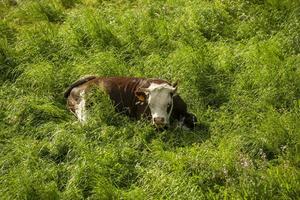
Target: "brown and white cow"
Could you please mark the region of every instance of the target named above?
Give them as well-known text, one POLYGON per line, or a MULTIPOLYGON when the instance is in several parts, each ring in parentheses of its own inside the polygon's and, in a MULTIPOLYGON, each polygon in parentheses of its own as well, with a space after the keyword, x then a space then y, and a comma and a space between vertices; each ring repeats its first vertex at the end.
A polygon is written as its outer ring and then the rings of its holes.
POLYGON ((187 112, 187 105, 176 92, 177 88, 176 84, 171 84, 165 80, 157 79, 140 78, 130 77, 106 77, 88 76, 73 83, 66 91, 64 95, 67 100, 67 105, 71 112, 73 112, 80 122, 85 122, 87 119, 85 107, 86 103, 85 96, 93 86, 95 86, 103 90, 108 94, 116 109, 116 111, 124 113, 132 118, 139 119, 143 117, 152 119, 152 123, 159 128, 171 125, 170 121, 174 122, 175 121, 180 123, 186 128, 193 129, 197 120, 193 114, 187 112))

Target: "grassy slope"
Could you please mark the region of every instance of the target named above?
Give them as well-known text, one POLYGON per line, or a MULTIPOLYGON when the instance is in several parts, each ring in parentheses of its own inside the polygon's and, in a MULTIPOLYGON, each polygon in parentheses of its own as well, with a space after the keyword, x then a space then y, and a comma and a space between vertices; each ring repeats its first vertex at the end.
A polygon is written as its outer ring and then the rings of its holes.
POLYGON ((296 199, 300 192, 299 156, 300 140, 300 8, 296 1, 290 0, 245 1, 241 0, 190 1, 180 0, 155 1, 141 0, 124 1, 86 0, 24 1, 4 0, 0 2, 0 194, 2 199, 111 199, 115 198, 134 199, 210 199, 215 198, 244 199, 296 199), (81 76, 86 74, 158 77, 173 81, 179 80, 179 91, 188 104, 191 111, 196 114, 203 129, 190 132, 175 130, 158 133, 145 121, 134 122, 113 112, 107 98, 98 95, 102 103, 94 105, 89 125, 81 126, 66 109, 63 92, 69 84, 81 76))

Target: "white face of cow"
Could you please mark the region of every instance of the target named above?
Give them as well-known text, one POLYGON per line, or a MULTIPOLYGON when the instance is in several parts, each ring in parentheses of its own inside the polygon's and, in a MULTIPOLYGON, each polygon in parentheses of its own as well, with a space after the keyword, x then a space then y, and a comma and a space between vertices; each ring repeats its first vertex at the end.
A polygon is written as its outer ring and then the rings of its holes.
POLYGON ((176 91, 176 87, 171 86, 165 83, 161 84, 150 83, 152 84, 145 90, 148 97, 147 102, 151 111, 152 119, 153 124, 157 126, 158 127, 162 127, 168 124, 169 124, 169 120, 173 107, 173 96, 176 91))

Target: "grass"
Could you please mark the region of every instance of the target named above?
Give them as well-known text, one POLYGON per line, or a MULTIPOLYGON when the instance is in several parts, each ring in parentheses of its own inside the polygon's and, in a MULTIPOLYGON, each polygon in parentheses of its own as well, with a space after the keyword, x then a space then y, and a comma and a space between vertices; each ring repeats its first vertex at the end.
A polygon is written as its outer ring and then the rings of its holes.
POLYGON ((0 4, 0 193, 1 199, 298 199, 300 191, 300 121, 300 14, 300 4, 291 0, 244 1, 240 0, 189 1, 177 0, 156 1, 136 0, 129 1, 75 0, 34 1, 2 0, 0 4), (179 82, 179 92, 188 105, 190 111, 197 116, 200 128, 194 131, 176 130, 157 131, 145 120, 133 121, 115 112, 107 96, 95 91, 90 98, 89 122, 84 125, 79 124, 71 113, 67 110, 63 92, 72 82, 87 74, 103 76, 129 76, 156 77, 179 82))

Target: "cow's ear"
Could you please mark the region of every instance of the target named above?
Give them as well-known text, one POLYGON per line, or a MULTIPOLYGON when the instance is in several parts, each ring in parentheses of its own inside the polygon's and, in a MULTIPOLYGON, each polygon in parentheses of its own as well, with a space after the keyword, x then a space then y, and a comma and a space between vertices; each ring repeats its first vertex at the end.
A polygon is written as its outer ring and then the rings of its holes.
POLYGON ((174 87, 174 88, 171 92, 172 97, 177 95, 177 87, 174 87))
POLYGON ((172 82, 172 87, 177 88, 178 82, 178 80, 176 81, 173 83, 172 82))
POLYGON ((171 95, 174 96, 175 96, 178 94, 176 93, 177 91, 178 79, 176 82, 172 83, 173 90, 171 91, 171 95))
POLYGON ((146 93, 141 91, 137 91, 136 90, 135 95, 138 99, 139 101, 144 102, 146 99, 146 93))

